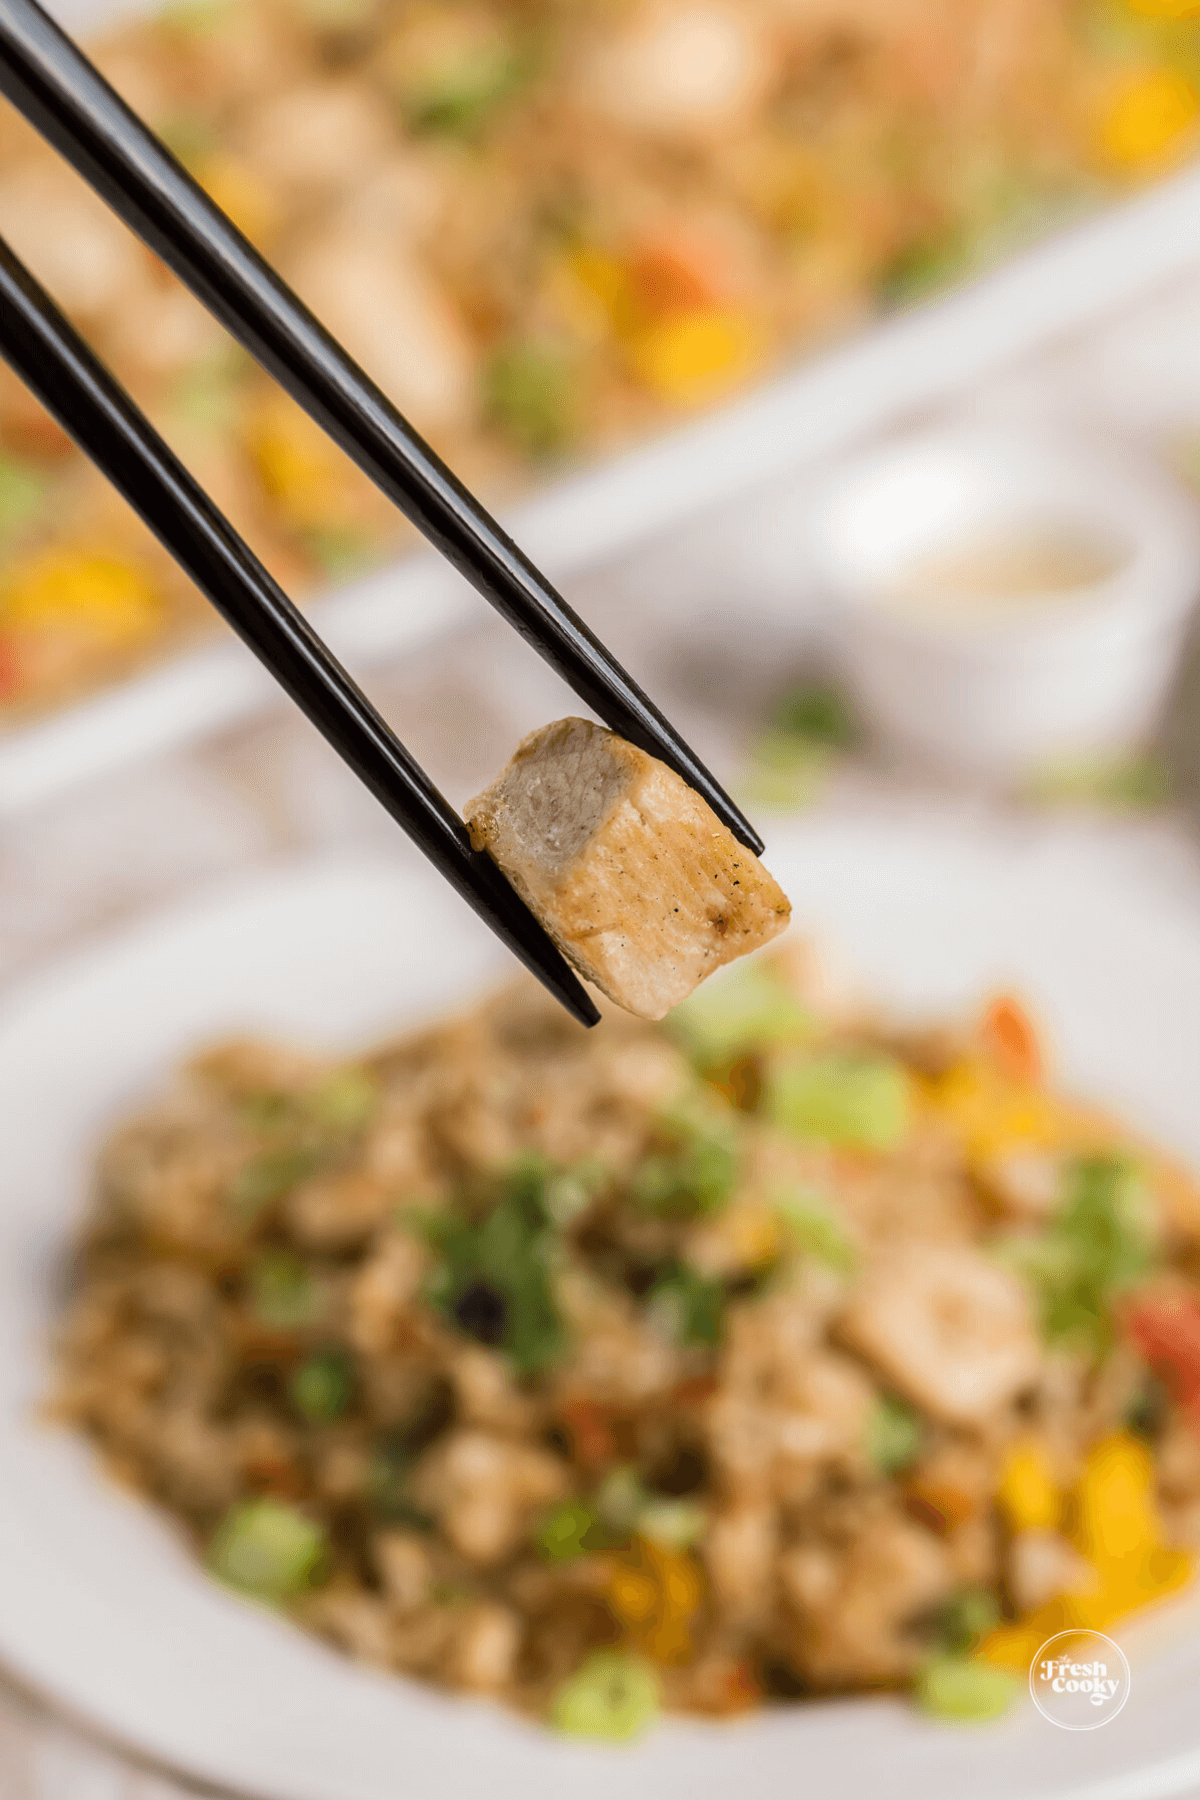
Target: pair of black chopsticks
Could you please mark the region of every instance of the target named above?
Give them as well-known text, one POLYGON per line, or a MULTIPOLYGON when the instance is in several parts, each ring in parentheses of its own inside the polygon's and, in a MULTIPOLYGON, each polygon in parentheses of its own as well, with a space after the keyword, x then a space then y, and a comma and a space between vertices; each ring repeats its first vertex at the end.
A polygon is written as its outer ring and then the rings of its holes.
MULTIPOLYGON (((761 840, 697 757, 565 602, 34 0, 0 0, 0 90, 230 331, 613 730, 673 767, 747 847, 761 852, 761 840)), ((470 849, 466 828, 309 624, 8 247, 0 240, 0 354, 108 477, 324 736, 471 906, 579 1021, 595 1023, 597 1010, 543 928, 487 857, 470 849)))

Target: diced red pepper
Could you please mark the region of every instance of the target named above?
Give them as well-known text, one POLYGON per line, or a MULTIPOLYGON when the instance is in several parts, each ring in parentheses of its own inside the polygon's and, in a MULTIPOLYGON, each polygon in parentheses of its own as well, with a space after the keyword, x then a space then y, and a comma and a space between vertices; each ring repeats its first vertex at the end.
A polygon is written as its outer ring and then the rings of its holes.
POLYGON ((614 1459, 618 1448, 613 1427, 613 1419, 609 1410, 598 1403, 585 1398, 567 1401, 560 1411, 561 1422, 569 1437, 574 1458, 585 1468, 597 1468, 614 1459))
POLYGON ((1010 995, 996 996, 989 1006, 983 1022, 982 1037, 985 1048, 1004 1074, 1013 1079, 1036 1087, 1044 1074, 1044 1060, 1036 1029, 1022 1005, 1010 995))
POLYGON ((0 701, 14 697, 21 686, 21 676, 16 649, 10 638, 0 633, 0 701))
POLYGON ((727 297, 729 284, 725 261, 712 245, 682 236, 662 238, 642 245, 631 259, 629 272, 638 300, 653 315, 669 315, 715 306, 727 297))
POLYGON ((745 1660, 722 1660, 705 1671, 693 1690, 691 1702, 699 1710, 717 1717, 731 1716, 756 1708, 763 1699, 762 1687, 753 1667, 745 1660))
POLYGON ((1123 1315, 1127 1336, 1149 1364, 1166 1382, 1174 1398, 1191 1416, 1200 1429, 1200 1297, 1186 1292, 1146 1294, 1132 1302, 1123 1315))
POLYGON ((678 1384, 671 1392, 671 1402, 678 1407, 688 1407, 702 1404, 713 1396, 720 1384, 715 1375, 702 1375, 689 1378, 678 1384))

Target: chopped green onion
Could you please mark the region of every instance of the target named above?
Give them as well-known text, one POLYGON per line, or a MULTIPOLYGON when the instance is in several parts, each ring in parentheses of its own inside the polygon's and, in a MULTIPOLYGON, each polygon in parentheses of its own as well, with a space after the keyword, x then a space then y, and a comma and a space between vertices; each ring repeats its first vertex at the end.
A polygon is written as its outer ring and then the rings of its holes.
POLYGON ((702 1538, 708 1522, 707 1509, 699 1502, 684 1498, 651 1498, 643 1505, 637 1519, 637 1532, 665 1550, 682 1551, 692 1548, 702 1538))
MULTIPOLYGON (((201 433, 215 435, 232 433, 238 424, 245 401, 244 375, 246 364, 244 353, 227 344, 215 352, 199 357, 172 382, 165 401, 168 414, 179 425, 201 433)), ((176 150, 180 160, 189 165, 189 156, 176 150)))
POLYGON ((355 1385, 353 1364, 346 1353, 337 1348, 313 1353, 300 1364, 293 1373, 289 1385, 289 1393, 293 1403, 305 1419, 314 1424, 329 1422, 345 1413, 353 1398, 355 1385))
POLYGON ((545 1183, 544 1204, 550 1219, 561 1228, 568 1226, 586 1211, 606 1184, 609 1177, 604 1165, 594 1159, 589 1159, 548 1178, 545 1183))
POLYGON ((420 81, 409 85, 402 99, 410 125, 416 131, 453 136, 469 136, 484 126, 495 112, 513 95, 527 74, 527 62, 504 42, 480 43, 444 62, 443 67, 427 71, 420 81))
POLYGON ((366 1486, 367 1499, 373 1513, 380 1521, 394 1525, 404 1525, 417 1530, 428 1530, 434 1521, 416 1503, 412 1496, 411 1484, 415 1458, 401 1437, 392 1437, 377 1445, 371 1459, 366 1486))
POLYGON ((547 459, 565 450, 578 434, 579 414, 575 374, 569 359, 556 347, 529 342, 515 342, 496 350, 484 372, 484 403, 487 414, 528 456, 547 459))
POLYGON ((334 579, 349 578, 370 566, 375 559, 377 548, 376 540, 364 531, 342 526, 309 524, 299 529, 296 535, 303 549, 324 574, 334 579))
POLYGON ((222 33, 228 26, 237 24, 237 10, 233 0, 168 0, 168 4, 158 13, 158 24, 174 34, 187 39, 201 39, 222 33))
POLYGON ((799 1135, 843 1145, 884 1151, 895 1147, 906 1136, 910 1123, 909 1079, 900 1063, 883 1055, 836 1051, 817 1055, 785 1054, 770 1060, 764 1108, 772 1122, 799 1135))
POLYGON ((928 1662, 917 1678, 914 1693, 918 1705, 927 1712, 941 1718, 966 1722, 980 1722, 996 1718, 1009 1709, 1021 1685, 1019 1678, 1006 1670, 964 1656, 939 1656, 928 1662))
POLYGON ((260 1256, 251 1268, 249 1280, 249 1297, 251 1309, 259 1322, 273 1329, 290 1330, 312 1325, 320 1319, 326 1303, 325 1290, 304 1260, 289 1251, 271 1251, 260 1256))
POLYGON ((230 1208, 242 1223, 249 1225, 270 1205, 298 1186, 314 1173, 320 1162, 319 1152, 309 1146, 293 1146, 265 1152, 244 1165, 232 1184, 229 1193, 230 1208))
POLYGON ((286 1125, 294 1125, 297 1118, 297 1103, 295 1095, 271 1090, 264 1090, 239 1096, 236 1109, 242 1121, 252 1130, 263 1132, 275 1131, 286 1125))
POLYGON ((537 1536, 537 1546, 549 1561, 565 1561, 602 1547, 608 1538, 594 1512, 579 1501, 568 1501, 556 1508, 544 1522, 537 1536))
POLYGON ((777 812, 794 811, 811 804, 817 798, 820 783, 830 767, 831 752, 828 747, 777 729, 767 729, 755 740, 750 750, 750 768, 738 783, 738 791, 749 802, 777 812))
POLYGON ((819 1197, 796 1192, 775 1197, 774 1205, 799 1250, 841 1273, 852 1273, 858 1264, 858 1254, 829 1210, 828 1205, 819 1197))
POLYGON ((566 1735, 622 1742, 631 1740, 642 1733, 656 1718, 660 1706, 659 1683, 651 1667, 638 1657, 614 1649, 594 1652, 555 1694, 550 1713, 551 1723, 566 1735))
POLYGON ((301 0, 301 10, 306 22, 316 30, 336 32, 362 30, 370 25, 375 9, 373 0, 301 0))
POLYGON ((666 1336, 682 1346, 715 1347, 721 1342, 724 1329, 725 1290, 720 1282, 711 1280, 682 1265, 659 1277, 650 1291, 648 1304, 651 1316, 666 1336))
POLYGON ((268 1497, 236 1503, 220 1524, 209 1546, 207 1562, 215 1575, 229 1585, 267 1600, 280 1601, 298 1593, 310 1584, 324 1554, 326 1542, 323 1528, 297 1509, 268 1497))
POLYGON ((828 684, 807 683, 799 686, 781 700, 775 710, 773 720, 776 729, 815 744, 843 748, 853 743, 857 735, 857 728, 846 697, 841 690, 828 684))
POLYGON ((49 493, 49 482, 35 466, 0 453, 0 540, 4 540, 34 522, 42 511, 49 493))
POLYGON ((921 299, 933 291, 966 276, 973 262, 971 240, 962 226, 956 223, 929 236, 914 240, 893 257, 879 277, 878 288, 879 297, 885 304, 902 305, 921 299))
POLYGON ((939 1635, 945 1652, 961 1655, 969 1651, 1000 1623, 1000 1610, 995 1595, 987 1588, 964 1588, 953 1596, 940 1611, 937 1622, 939 1635))
POLYGON ((183 110, 159 121, 157 128, 158 135, 176 158, 192 171, 217 148, 218 138, 211 121, 196 111, 183 110))
POLYGON ((639 1210, 659 1218, 685 1218, 717 1211, 727 1200, 737 1178, 738 1166, 736 1154, 723 1144, 696 1139, 674 1152, 647 1157, 635 1172, 630 1184, 630 1199, 639 1210))
POLYGON ((865 1453, 870 1464, 882 1475, 896 1475, 911 1466, 921 1452, 923 1429, 919 1416, 903 1402, 891 1396, 878 1396, 868 1416, 865 1435, 865 1453))
POLYGON ((594 1497, 594 1504, 597 1515, 611 1532, 620 1535, 629 1534, 634 1530, 648 1497, 635 1469, 629 1465, 611 1470, 601 1484, 594 1497))
POLYGON ((1055 764, 1044 769, 1035 776, 1030 789, 1032 799, 1047 804, 1078 804, 1099 806, 1124 811, 1146 810, 1164 805, 1170 798, 1170 773, 1160 757, 1150 751, 1135 754, 1055 764))
POLYGON ((666 1027, 700 1069, 705 1070, 728 1064, 745 1055, 761 1051, 773 1045, 805 1038, 811 1030, 811 1019, 783 976, 766 964, 752 962, 727 974, 723 973, 707 981, 670 1014, 666 1027))
POLYGON ((842 695, 835 688, 807 683, 785 697, 773 711, 770 722, 755 740, 750 750, 751 770, 742 785, 748 797, 777 810, 791 810, 812 802, 819 782, 831 765, 833 754, 854 742, 855 726, 842 695))
POLYGON ((362 1129, 378 1109, 380 1098, 378 1082, 366 1071, 358 1068, 348 1068, 339 1071, 324 1082, 312 1097, 311 1110, 319 1123, 340 1134, 352 1134, 362 1129))

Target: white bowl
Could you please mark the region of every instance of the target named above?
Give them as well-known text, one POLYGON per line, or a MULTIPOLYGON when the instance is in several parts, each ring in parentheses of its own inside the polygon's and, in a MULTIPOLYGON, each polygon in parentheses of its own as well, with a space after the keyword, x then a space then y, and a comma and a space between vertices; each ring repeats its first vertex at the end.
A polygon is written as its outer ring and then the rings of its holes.
MULTIPOLYGON (((96 1139, 173 1060, 212 1035, 244 1028, 337 1047, 463 1002, 513 969, 485 930, 412 853, 379 864, 310 864, 203 899, 58 963, 0 1001, 0 1091, 5 1095, 4 1178, 0 1201, 0 1655, 7 1666, 116 1737, 220 1787, 279 1800, 453 1800, 475 1791, 503 1800, 730 1800, 750 1787, 760 1800, 790 1800, 807 1791, 848 1800, 917 1796, 927 1800, 1148 1800, 1197 1794, 1200 1764, 1196 1717, 1200 1646, 1194 1601, 1139 1649, 1139 1632, 1118 1630, 1134 1671, 1130 1701, 1102 1732, 1058 1731, 1027 1703, 988 1727, 955 1728, 887 1697, 773 1710, 728 1724, 672 1719, 630 1750, 572 1744, 481 1702, 448 1696, 352 1663, 208 1579, 168 1520, 104 1477, 87 1446, 39 1417, 63 1251, 86 1198, 96 1139)), ((800 929, 834 941, 850 970, 891 1006, 919 1013, 967 1004, 991 987, 1017 985, 1044 1021, 1067 1082, 1200 1163, 1200 928, 1194 903, 1092 849, 1047 853, 1026 833, 899 820, 885 826, 813 818, 777 835, 770 863, 794 895, 800 929)))
POLYGON ((811 527, 816 573, 838 602, 834 635, 847 683, 867 725, 898 756, 977 779, 1022 778, 1058 761, 1122 753, 1141 743, 1152 730, 1175 666, 1193 603, 1200 592, 1200 534, 1194 509, 1170 477, 1154 463, 1095 445, 969 428, 922 434, 870 454, 844 467, 815 496, 811 527), (1086 586, 988 612, 947 607, 923 610, 894 603, 895 586, 907 571, 976 542, 1032 532, 1057 533, 1104 552, 1109 566, 1086 586))

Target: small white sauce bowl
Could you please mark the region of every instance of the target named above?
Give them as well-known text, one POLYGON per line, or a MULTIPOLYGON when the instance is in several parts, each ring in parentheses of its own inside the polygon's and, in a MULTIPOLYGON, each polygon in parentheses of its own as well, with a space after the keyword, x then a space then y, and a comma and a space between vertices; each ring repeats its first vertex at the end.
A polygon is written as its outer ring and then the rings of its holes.
POLYGON ((1200 586, 1200 528, 1193 505, 1159 465, 1110 448, 1009 432, 966 428, 912 436, 847 464, 814 495, 810 544, 818 579, 835 600, 834 638, 845 681, 865 723, 887 749, 904 759, 976 779, 1007 782, 1068 759, 1117 755, 1146 741, 1161 708, 1200 586), (926 612, 896 603, 896 585, 915 569, 1010 532, 1014 538, 1047 532, 1095 546, 1107 555, 1108 568, 1085 586, 982 614, 967 607, 926 612))

